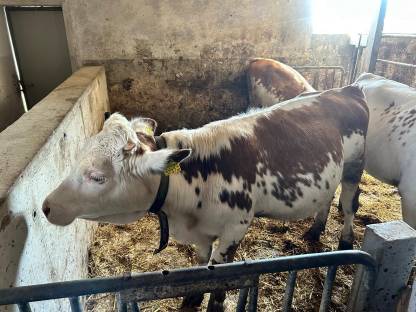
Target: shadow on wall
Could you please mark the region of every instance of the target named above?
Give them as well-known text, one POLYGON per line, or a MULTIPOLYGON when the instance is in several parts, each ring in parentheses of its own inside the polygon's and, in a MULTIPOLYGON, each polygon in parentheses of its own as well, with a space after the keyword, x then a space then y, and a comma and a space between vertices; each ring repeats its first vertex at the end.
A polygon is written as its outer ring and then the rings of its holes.
MULTIPOLYGON (((0 280, 0 288, 9 288, 15 286, 20 282, 17 279, 21 256, 23 254, 28 235, 28 226, 24 216, 20 215, 15 216, 8 212, 0 218, 0 235, 2 238, 2 242, 3 246, 0 246, 0 262, 2 274, 0 280)), ((13 311, 12 306, 0 307, 0 311, 13 311)), ((8 211, 8 209, 2 209, 2 211, 8 211)))
POLYGON ((211 121, 226 118, 245 111, 248 106, 248 96, 245 72, 246 59, 163 59, 147 58, 138 60, 112 60, 103 62, 91 61, 87 64, 101 64, 105 66, 109 79, 109 95, 112 111, 118 111, 130 117, 139 115, 153 118, 158 121, 159 131, 166 131, 184 127, 193 128, 201 126, 211 121))

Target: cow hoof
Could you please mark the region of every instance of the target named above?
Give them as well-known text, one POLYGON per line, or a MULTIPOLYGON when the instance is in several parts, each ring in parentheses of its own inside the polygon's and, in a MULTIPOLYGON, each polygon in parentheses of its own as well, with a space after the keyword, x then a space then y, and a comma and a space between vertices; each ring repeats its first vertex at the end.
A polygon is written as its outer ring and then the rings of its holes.
POLYGON ((318 229, 314 228, 310 228, 303 236, 304 239, 310 242, 319 242, 321 233, 318 229))
MULTIPOLYGON (((194 295, 189 295, 184 297, 182 302, 181 309, 183 312, 188 310, 183 310, 182 309, 191 308, 196 308, 200 306, 204 298, 204 294, 192 294, 194 295)), ((195 309, 191 310, 188 311, 197 311, 195 309)))
POLYGON ((201 308, 199 307, 185 307, 181 306, 179 310, 181 312, 197 312, 201 311, 201 308))
POLYGON ((347 241, 341 240, 339 241, 338 250, 349 250, 353 249, 353 243, 347 241))
POLYGON ((223 302, 214 301, 210 301, 207 308, 207 312, 224 312, 224 307, 223 302))

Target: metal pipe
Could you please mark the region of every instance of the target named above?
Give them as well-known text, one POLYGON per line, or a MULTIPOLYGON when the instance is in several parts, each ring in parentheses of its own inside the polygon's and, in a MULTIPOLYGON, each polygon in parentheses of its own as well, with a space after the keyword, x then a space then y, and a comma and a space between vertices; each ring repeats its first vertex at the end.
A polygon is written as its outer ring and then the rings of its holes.
POLYGON ((331 301, 332 290, 334 281, 336 276, 337 266, 330 266, 328 268, 322 293, 322 295, 319 312, 327 312, 329 308, 329 304, 331 301))
POLYGON ((249 293, 248 308, 248 312, 255 312, 257 311, 258 295, 258 276, 257 279, 255 282, 255 286, 251 287, 250 288, 249 293))
POLYGON ((416 69, 416 64, 412 64, 400 62, 387 60, 383 59, 377 59, 377 63, 378 62, 389 64, 401 66, 411 68, 416 69))
POLYGON ((17 304, 20 312, 31 312, 31 308, 29 303, 27 302, 23 303, 19 303, 17 304))
POLYGON ((72 312, 82 312, 83 310, 79 297, 73 297, 69 298, 69 299, 72 312))
POLYGON ((28 302, 79 296, 101 293, 113 292, 144 287, 158 287, 167 285, 171 288, 188 285, 190 280, 196 280, 205 284, 206 288, 214 291, 221 283, 225 289, 224 280, 236 280, 242 277, 304 269, 337 265, 363 264, 374 274, 376 266, 375 261, 370 254, 357 250, 350 250, 291 256, 260 260, 250 260, 206 267, 194 267, 161 272, 151 272, 134 274, 130 276, 98 278, 52 283, 3 289, 0 290, 0 305, 13 304, 21 302, 28 302))
POLYGON ((117 307, 117 311, 120 312, 128 312, 127 307, 127 303, 122 300, 121 299, 120 293, 117 293, 116 295, 117 307))
POLYGON ((132 312, 140 312, 140 308, 137 302, 130 302, 129 305, 132 312))
POLYGON ((290 271, 288 276, 283 303, 282 311, 285 312, 290 312, 292 308, 292 304, 294 291, 296 282, 297 275, 297 271, 290 271))
POLYGON ((249 289, 250 288, 241 288, 239 292, 239 296, 237 305, 236 312, 244 312, 246 311, 245 307, 246 307, 247 300, 249 289))
POLYGON ((392 33, 392 34, 387 33, 383 33, 382 36, 382 38, 403 38, 412 39, 416 38, 416 35, 412 34, 396 34, 392 33))

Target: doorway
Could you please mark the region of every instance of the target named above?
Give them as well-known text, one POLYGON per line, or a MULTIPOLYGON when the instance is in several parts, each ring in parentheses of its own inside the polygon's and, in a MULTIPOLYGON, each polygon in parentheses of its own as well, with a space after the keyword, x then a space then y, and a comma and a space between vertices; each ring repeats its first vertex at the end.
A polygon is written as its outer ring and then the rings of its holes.
POLYGON ((71 67, 63 15, 61 7, 5 7, 12 44, 17 64, 18 75, 20 79, 21 90, 26 101, 27 109, 31 108, 48 94, 61 83, 72 74, 71 67))

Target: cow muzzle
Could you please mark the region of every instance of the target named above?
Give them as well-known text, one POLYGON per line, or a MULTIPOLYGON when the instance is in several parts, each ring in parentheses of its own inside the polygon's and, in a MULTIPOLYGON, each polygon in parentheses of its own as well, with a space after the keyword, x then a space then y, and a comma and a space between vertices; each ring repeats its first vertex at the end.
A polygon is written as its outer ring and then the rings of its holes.
POLYGON ((75 217, 65 213, 64 214, 65 210, 57 206, 52 204, 50 200, 46 199, 45 200, 42 205, 42 210, 45 216, 50 223, 61 226, 65 226, 70 224, 74 221, 75 217))

